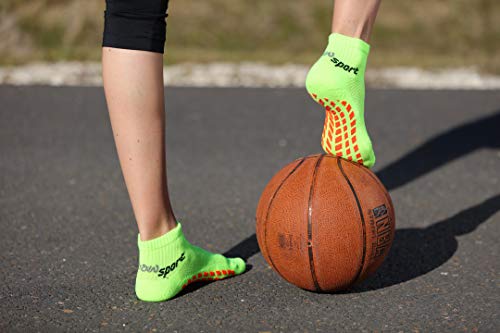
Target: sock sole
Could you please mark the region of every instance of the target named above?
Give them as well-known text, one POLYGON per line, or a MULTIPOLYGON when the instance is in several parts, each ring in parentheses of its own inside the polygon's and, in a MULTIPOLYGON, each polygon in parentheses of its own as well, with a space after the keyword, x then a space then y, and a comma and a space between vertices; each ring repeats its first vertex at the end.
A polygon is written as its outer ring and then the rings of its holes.
MULTIPOLYGON (((356 162, 360 164, 366 164, 367 161, 363 159, 363 155, 360 146, 360 134, 358 128, 359 125, 356 119, 355 112, 350 103, 344 100, 339 100, 333 101, 327 98, 319 98, 317 94, 311 93, 313 99, 325 108, 326 113, 321 142, 323 148, 328 154, 341 157, 347 160, 356 162)), ((371 150, 371 143, 369 143, 370 148, 371 150)), ((374 163, 368 163, 372 165, 374 163)))
POLYGON ((183 283, 182 289, 184 289, 189 285, 196 282, 205 281, 214 281, 223 279, 227 278, 231 276, 235 276, 236 274, 234 270, 217 270, 215 271, 205 271, 192 275, 192 277, 187 279, 184 284, 183 283))

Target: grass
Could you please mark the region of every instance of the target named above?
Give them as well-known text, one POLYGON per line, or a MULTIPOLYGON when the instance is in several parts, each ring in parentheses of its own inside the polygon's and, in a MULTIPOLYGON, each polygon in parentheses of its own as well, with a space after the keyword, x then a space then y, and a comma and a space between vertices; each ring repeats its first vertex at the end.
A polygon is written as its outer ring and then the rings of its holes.
MULTIPOLYGON (((331 1, 321 0, 276 1, 260 0, 251 1, 237 0, 171 0, 169 11, 166 62, 258 61, 276 64, 292 62, 308 64, 312 63, 324 48, 331 23, 331 1)), ((500 44, 500 2, 496 0, 383 0, 372 38, 372 52, 369 65, 375 67, 398 66, 415 66, 429 68, 475 66, 484 72, 500 73, 500 44)), ((1 0, 0 11, 0 65, 18 64, 35 61, 80 60, 98 61, 100 57, 100 45, 102 36, 104 1, 100 0, 1 0)))

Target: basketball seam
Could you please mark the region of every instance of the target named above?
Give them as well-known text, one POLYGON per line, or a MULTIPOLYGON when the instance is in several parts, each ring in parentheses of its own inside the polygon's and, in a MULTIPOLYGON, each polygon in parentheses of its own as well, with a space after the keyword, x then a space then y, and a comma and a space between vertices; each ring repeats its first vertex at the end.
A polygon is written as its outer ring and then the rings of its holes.
POLYGON ((309 194, 308 207, 308 219, 307 223, 308 223, 307 227, 308 239, 308 250, 310 269, 313 282, 317 291, 322 291, 322 290, 318 283, 315 271, 313 252, 312 231, 312 204, 314 192, 314 187, 316 179, 317 174, 317 170, 325 154, 319 156, 314 168, 311 183, 309 194))
MULTIPOLYGON (((380 186, 384 189, 384 195, 388 203, 389 207, 392 217, 392 225, 393 227, 391 233, 391 245, 389 248, 389 250, 391 246, 395 236, 395 232, 396 228, 395 223, 396 219, 395 212, 391 196, 390 196, 389 192, 385 187, 381 181, 377 178, 375 174, 368 169, 367 169, 363 171, 370 177, 380 186)), ((389 252, 388 250, 386 254, 386 257, 389 252)))
MULTIPOLYGON (((391 196, 390 198, 389 192, 383 183, 377 177, 371 170, 356 162, 351 161, 343 159, 345 162, 353 164, 357 166, 360 166, 362 170, 381 186, 381 187, 385 189, 385 191, 384 195, 389 203, 390 203, 391 207, 393 207, 393 204, 391 196)), ((338 159, 337 157, 329 155, 325 155, 325 157, 334 158, 334 159, 338 159)), ((393 209, 393 213, 394 215, 394 211, 393 209)))
POLYGON ((271 207, 274 200, 277 194, 282 187, 283 185, 290 176, 302 165, 306 158, 302 158, 300 161, 290 172, 282 181, 274 192, 269 202, 268 209, 267 207, 265 219, 263 224, 264 228, 264 244, 271 265, 280 276, 284 277, 281 273, 277 268, 273 261, 267 246, 267 223, 270 212, 271 207))
POLYGON ((386 198, 391 207, 393 214, 394 215, 393 203, 388 190, 387 190, 383 184, 371 171, 367 169, 363 171, 368 175, 380 186, 385 190, 384 193, 384 195, 386 198))
POLYGON ((362 257, 359 265, 358 270, 352 283, 355 283, 359 278, 363 270, 365 264, 366 256, 366 227, 364 218, 363 213, 359 199, 353 186, 346 174, 342 166, 341 159, 338 159, 337 162, 339 169, 344 177, 350 188, 352 192, 355 199, 360 216, 361 219, 363 235, 362 236, 363 244, 363 248, 362 257))

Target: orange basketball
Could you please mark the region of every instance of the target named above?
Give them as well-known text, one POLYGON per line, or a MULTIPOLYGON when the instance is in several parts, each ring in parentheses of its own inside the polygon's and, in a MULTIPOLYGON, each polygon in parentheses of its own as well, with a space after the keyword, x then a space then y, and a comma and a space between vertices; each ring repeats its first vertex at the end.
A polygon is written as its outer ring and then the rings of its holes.
POLYGON ((258 205, 256 216, 257 239, 263 256, 272 268, 287 281, 303 289, 321 292, 330 292, 345 289, 374 273, 386 256, 394 238, 395 224, 394 210, 390 196, 378 178, 368 169, 358 164, 328 155, 315 155, 299 159, 287 165, 272 178, 263 192, 258 205))

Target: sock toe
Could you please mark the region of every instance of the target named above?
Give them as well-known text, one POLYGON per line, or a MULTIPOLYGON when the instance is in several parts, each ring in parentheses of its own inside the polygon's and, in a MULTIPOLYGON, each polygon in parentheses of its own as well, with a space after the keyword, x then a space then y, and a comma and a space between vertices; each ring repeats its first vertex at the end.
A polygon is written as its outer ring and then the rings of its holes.
POLYGON ((229 258, 230 266, 232 270, 234 270, 236 275, 243 273, 246 269, 246 265, 245 261, 241 258, 229 258))

